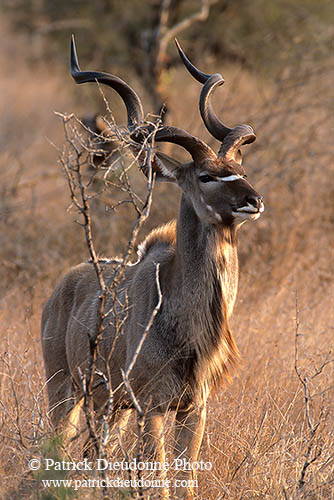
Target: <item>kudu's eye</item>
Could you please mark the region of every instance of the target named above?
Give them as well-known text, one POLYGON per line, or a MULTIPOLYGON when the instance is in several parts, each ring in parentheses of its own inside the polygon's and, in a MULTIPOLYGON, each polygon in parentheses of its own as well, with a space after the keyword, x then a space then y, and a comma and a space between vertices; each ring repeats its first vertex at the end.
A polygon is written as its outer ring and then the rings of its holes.
POLYGON ((199 180, 204 183, 211 182, 215 182, 216 180, 216 178, 207 174, 203 174, 199 176, 199 180))

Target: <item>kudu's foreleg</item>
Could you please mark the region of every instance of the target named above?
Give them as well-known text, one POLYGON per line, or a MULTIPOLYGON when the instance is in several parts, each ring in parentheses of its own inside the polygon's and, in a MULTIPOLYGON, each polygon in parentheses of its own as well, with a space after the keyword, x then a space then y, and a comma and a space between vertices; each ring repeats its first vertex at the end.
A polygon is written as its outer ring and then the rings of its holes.
MULTIPOLYGON (((149 411, 145 417, 144 424, 144 433, 142 437, 143 441, 143 460, 147 463, 154 463, 156 467, 156 474, 155 479, 161 480, 161 484, 165 484, 166 478, 166 471, 164 466, 165 462, 164 430, 164 414, 159 412, 149 411)), ((169 498, 169 489, 164 486, 158 489, 159 493, 159 498, 166 500, 169 498)))
POLYGON ((175 430, 175 453, 174 468, 177 472, 174 480, 176 497, 182 499, 192 499, 195 492, 194 488, 196 485, 197 477, 196 466, 192 471, 193 465, 197 460, 204 433, 206 418, 206 404, 192 407, 189 411, 178 411, 176 415, 175 430))

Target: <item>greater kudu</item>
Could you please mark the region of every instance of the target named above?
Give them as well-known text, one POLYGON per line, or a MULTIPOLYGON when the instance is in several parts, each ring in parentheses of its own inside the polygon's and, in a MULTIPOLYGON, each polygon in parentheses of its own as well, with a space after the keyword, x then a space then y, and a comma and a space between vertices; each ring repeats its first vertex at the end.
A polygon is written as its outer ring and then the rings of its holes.
MULTIPOLYGON (((114 411, 134 407, 125 390, 121 370, 127 370, 159 298, 156 277, 156 264, 160 265, 159 281, 162 295, 162 303, 131 372, 131 387, 139 403, 143 405, 150 399, 150 409, 146 417, 147 441, 156 461, 165 462, 162 424, 165 412, 170 409, 176 412, 176 454, 191 463, 196 461, 201 443, 206 419, 206 402, 211 389, 228 378, 238 359, 238 351, 228 324, 236 299, 238 279, 237 234, 242 223, 259 217, 264 208, 262 198, 248 182, 241 161, 240 147, 255 140, 254 130, 248 125, 240 125, 231 129, 221 122, 213 111, 210 100, 213 91, 224 82, 220 74, 208 75, 196 70, 179 47, 180 55, 192 75, 203 84, 200 99, 200 110, 204 123, 211 134, 221 142, 218 155, 200 139, 181 129, 163 125, 155 134, 155 142, 170 142, 183 147, 193 159, 185 165, 165 155, 156 154, 152 166, 157 179, 176 183, 182 191, 178 220, 152 231, 139 248, 139 260, 127 268, 119 289, 119 304, 127 295, 128 314, 123 333, 114 345, 114 331, 109 317, 99 347, 98 370, 106 371, 105 360, 108 360, 112 388, 121 388, 113 393, 114 411)), ((92 263, 83 263, 71 269, 56 288, 44 308, 42 319, 42 339, 51 416, 56 427, 70 412, 69 399, 81 399, 79 370, 84 374, 88 366, 90 333, 96 328, 100 289, 92 263)), ((127 108, 128 124, 134 140, 140 143, 149 125, 144 123, 142 106, 138 96, 124 81, 110 74, 80 70, 73 40, 71 54, 71 73, 77 83, 98 81, 111 87, 119 93, 127 108)), ((105 408, 107 396, 104 383, 96 388, 95 403, 98 408, 105 408)), ((102 265, 105 283, 113 281, 115 261, 105 261, 102 265)), ((192 498, 192 487, 181 487, 177 494, 179 498, 192 498)), ((179 478, 194 478, 194 472, 182 471, 179 478)))

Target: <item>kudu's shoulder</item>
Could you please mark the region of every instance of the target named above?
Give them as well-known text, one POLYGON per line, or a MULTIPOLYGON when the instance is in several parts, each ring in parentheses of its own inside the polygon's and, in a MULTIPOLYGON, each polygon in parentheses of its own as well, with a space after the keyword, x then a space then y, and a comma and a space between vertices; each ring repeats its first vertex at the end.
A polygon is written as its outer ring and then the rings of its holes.
POLYGON ((141 261, 150 253, 155 250, 161 251, 164 247, 168 250, 173 250, 176 245, 176 220, 173 220, 151 231, 144 241, 138 246, 138 251, 139 261, 141 261))

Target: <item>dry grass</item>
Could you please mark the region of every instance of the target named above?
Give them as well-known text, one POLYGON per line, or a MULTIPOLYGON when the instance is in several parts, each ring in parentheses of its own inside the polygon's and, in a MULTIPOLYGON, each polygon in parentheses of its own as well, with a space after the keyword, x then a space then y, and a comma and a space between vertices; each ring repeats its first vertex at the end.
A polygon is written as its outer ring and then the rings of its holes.
MULTIPOLYGON (((213 463, 213 471, 200 473, 199 499, 333 499, 334 478, 333 335, 333 193, 329 125, 330 73, 328 68, 308 66, 307 62, 297 75, 286 73, 281 82, 261 82, 235 67, 226 68, 225 79, 235 83, 223 104, 226 120, 232 123, 240 116, 242 121, 251 120, 258 133, 258 141, 245 161, 251 182, 265 196, 266 210, 260 221, 242 229, 240 236, 241 278, 238 303, 233 320, 233 330, 243 356, 241 373, 226 390, 211 397, 207 429, 201 457, 213 463), (308 424, 303 388, 295 369, 295 343, 297 339, 298 368, 312 396, 309 405, 311 423, 317 427, 313 437, 308 424), (311 462, 302 475, 307 460, 311 462)), ((28 459, 41 453, 41 438, 50 431, 46 410, 47 406, 39 333, 41 306, 65 269, 87 258, 82 229, 73 222, 75 214, 67 210, 70 202, 67 187, 54 149, 44 137, 62 145, 62 128, 51 110, 74 110, 71 102, 72 84, 59 68, 29 67, 20 50, 25 41, 8 36, 12 45, 3 44, 0 59, 5 75, 1 82, 0 107, 3 126, 0 159, 0 229, 1 233, 0 262, 1 367, 0 390, 0 498, 45 498, 39 490, 40 481, 29 472, 28 459)), ((112 255, 121 251, 128 237, 131 215, 121 208, 115 215, 94 207, 95 243, 101 253, 112 255)), ((191 80, 182 110, 176 104, 176 94, 171 97, 170 110, 175 109, 175 123, 207 139, 194 108, 199 89, 191 80)), ((159 186, 154 197, 152 217, 145 231, 174 216, 177 210, 178 192, 169 186, 159 186)), ((172 76, 184 84, 184 71, 172 76)), ((89 492, 80 491, 81 498, 89 498, 89 492)))

